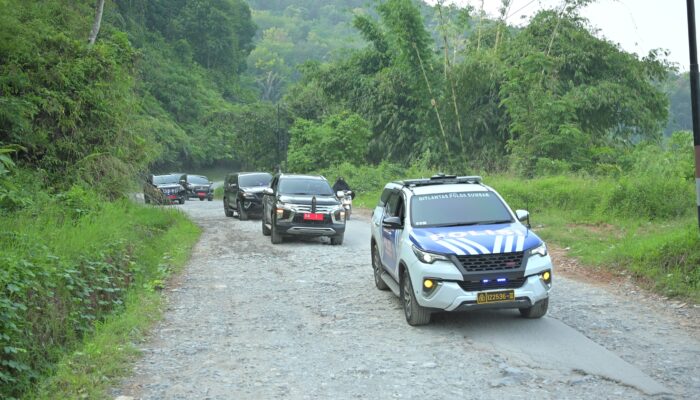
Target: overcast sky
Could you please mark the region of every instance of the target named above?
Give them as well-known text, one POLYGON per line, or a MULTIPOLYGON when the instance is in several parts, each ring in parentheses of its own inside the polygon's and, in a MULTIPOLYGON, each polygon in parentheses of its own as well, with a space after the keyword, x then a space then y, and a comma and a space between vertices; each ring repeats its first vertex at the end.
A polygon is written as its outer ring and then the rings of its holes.
MULTIPOLYGON (((689 71, 689 60, 686 0, 597 0, 583 10, 582 15, 588 19, 592 25, 600 30, 600 35, 613 42, 618 43, 626 51, 636 53, 640 56, 646 56, 651 49, 660 48, 670 50, 668 60, 677 64, 681 71, 689 71)), ((560 7, 562 0, 513 0, 509 13, 508 24, 521 25, 540 9, 560 7)), ((484 7, 487 14, 496 16, 501 0, 484 0, 484 7)), ((461 5, 470 4, 476 9, 480 8, 481 0, 453 0, 454 3, 461 5)), ((433 4, 438 0, 430 0, 428 2, 433 4)))

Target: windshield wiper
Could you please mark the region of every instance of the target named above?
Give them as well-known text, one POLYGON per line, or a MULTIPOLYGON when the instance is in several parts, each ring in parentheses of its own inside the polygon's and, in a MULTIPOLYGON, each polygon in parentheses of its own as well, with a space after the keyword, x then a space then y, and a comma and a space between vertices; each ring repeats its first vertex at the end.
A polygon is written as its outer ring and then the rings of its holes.
POLYGON ((451 227, 464 226, 483 225, 500 224, 513 222, 510 220, 490 220, 488 221, 483 221, 465 222, 449 224, 447 224, 435 225, 438 227, 451 227))

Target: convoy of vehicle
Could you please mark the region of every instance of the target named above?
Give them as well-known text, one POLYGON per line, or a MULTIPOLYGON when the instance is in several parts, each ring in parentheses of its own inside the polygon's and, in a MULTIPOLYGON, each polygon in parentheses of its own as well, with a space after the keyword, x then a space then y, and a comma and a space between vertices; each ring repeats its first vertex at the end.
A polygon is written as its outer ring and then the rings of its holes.
MULTIPOLYGON (((552 263, 545 244, 529 227, 529 213, 525 210, 512 210, 494 189, 484 184, 479 176, 449 176, 442 174, 427 178, 398 181, 387 183, 372 214, 370 249, 375 286, 381 290, 390 290, 401 299, 406 320, 411 325, 429 324, 432 313, 484 309, 518 309, 524 318, 540 318, 547 313, 552 280, 552 263)), ((335 192, 323 176, 279 173, 274 176, 266 172, 238 172, 227 175, 224 182, 223 210, 227 217, 237 216, 242 222, 254 216, 261 219, 262 234, 270 237, 273 244, 282 243, 285 237, 309 237, 328 236, 332 245, 342 245, 351 210, 352 192, 343 190, 335 192)), ((145 203, 184 202, 186 197, 213 200, 213 184, 203 175, 176 174, 150 175, 144 187, 145 203)))

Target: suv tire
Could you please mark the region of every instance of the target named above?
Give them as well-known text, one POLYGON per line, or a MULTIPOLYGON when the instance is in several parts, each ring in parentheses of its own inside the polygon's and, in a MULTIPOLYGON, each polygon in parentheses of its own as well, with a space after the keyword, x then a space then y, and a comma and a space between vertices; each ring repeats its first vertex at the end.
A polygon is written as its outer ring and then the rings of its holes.
POLYGON ((524 308, 519 309, 522 317, 527 318, 534 319, 543 317, 547 313, 548 307, 548 302, 549 298, 545 298, 547 299, 541 300, 530 307, 524 308))
POLYGON ((238 212, 239 219, 242 221, 244 221, 248 220, 248 215, 247 211, 243 208, 241 202, 237 200, 236 205, 238 212))
POLYGON ((408 325, 415 326, 425 325, 430 322, 431 316, 430 310, 419 305, 416 300, 411 281, 410 276, 407 270, 405 270, 401 278, 400 293, 400 297, 408 325))
POLYGON ((330 241, 331 245, 342 245, 344 238, 344 234, 338 234, 340 235, 335 235, 330 237, 330 241))
POLYGON ((283 240, 281 235, 277 232, 276 223, 275 219, 273 218, 270 220, 272 221, 271 226, 271 243, 274 244, 278 244, 282 243, 283 240))
POLYGON ((261 221, 262 223, 262 234, 265 236, 270 236, 271 234, 271 230, 266 226, 264 218, 263 217, 261 221))
POLYGON ((225 216, 228 217, 233 217, 234 215, 232 210, 230 210, 228 203, 229 202, 225 199, 224 198, 223 205, 224 203, 224 208, 225 216))
POLYGON ((382 272, 381 262, 378 251, 376 243, 372 245, 371 253, 373 272, 374 277, 375 285, 378 289, 383 291, 388 290, 388 285, 383 281, 381 277, 382 272))

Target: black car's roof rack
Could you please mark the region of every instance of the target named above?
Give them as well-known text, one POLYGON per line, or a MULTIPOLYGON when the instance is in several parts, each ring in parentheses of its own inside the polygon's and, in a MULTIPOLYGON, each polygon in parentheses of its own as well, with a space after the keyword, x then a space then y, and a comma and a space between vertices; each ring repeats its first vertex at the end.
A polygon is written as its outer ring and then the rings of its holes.
POLYGON ((412 187, 446 184, 482 184, 482 176, 460 176, 452 175, 438 174, 429 178, 413 179, 410 180, 396 181, 403 186, 412 187))

